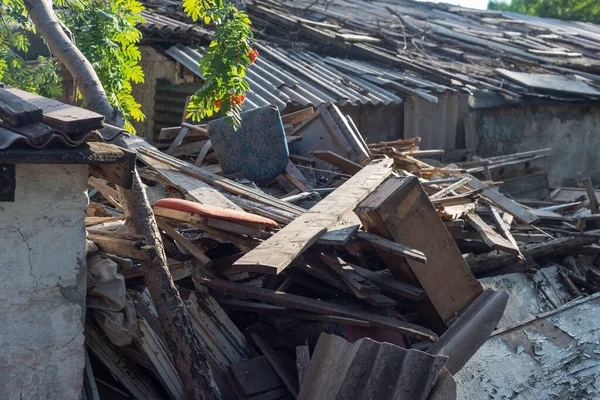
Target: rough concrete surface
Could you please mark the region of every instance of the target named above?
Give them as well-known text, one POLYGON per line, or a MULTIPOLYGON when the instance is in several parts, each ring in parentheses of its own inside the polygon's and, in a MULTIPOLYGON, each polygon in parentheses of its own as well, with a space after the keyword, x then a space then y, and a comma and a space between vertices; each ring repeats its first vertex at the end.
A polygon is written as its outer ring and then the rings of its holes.
POLYGON ((80 399, 84 364, 84 346, 83 323, 85 307, 85 230, 84 221, 88 199, 86 194, 88 171, 87 165, 17 165, 15 202, 0 202, 0 306, 0 399, 80 399))

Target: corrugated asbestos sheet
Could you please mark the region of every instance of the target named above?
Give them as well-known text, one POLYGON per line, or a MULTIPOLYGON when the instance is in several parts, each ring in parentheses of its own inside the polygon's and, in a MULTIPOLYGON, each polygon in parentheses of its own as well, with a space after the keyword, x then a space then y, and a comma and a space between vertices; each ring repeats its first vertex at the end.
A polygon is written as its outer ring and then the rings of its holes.
POLYGON ((425 400, 438 379, 441 370, 447 360, 446 356, 435 356, 413 349, 409 350, 387 343, 380 343, 367 338, 361 339, 353 344, 340 337, 323 333, 320 337, 313 353, 298 399, 303 400, 320 400, 343 399, 361 400, 382 399, 398 399, 425 400))
MULTIPOLYGON (((250 87, 243 109, 249 109, 271 104, 276 105, 281 111, 289 104, 304 106, 317 106, 324 103, 333 102, 341 106, 348 104, 365 104, 376 105, 401 104, 403 101, 396 91, 384 87, 388 85, 393 86, 393 82, 406 80, 401 74, 394 75, 390 74, 386 75, 359 63, 328 57, 322 57, 310 52, 291 52, 261 43, 254 44, 261 54, 256 61, 246 72, 250 87)), ((197 67, 198 63, 202 56, 200 52, 188 46, 173 46, 165 52, 201 78, 203 78, 197 67)))
POLYGON ((419 79, 426 79, 477 97, 482 93, 486 96, 492 94, 505 99, 505 104, 530 98, 548 101, 574 101, 599 102, 600 98, 597 93, 600 82, 600 26, 587 23, 554 20, 522 15, 514 13, 468 9, 440 3, 409 1, 332 0, 327 2, 266 0, 253 0, 247 5, 250 17, 255 19, 255 27, 264 37, 285 38, 295 42, 317 43, 320 51, 338 52, 352 58, 373 61, 392 69, 408 71, 419 79), (530 86, 506 77, 498 69, 527 74, 536 74, 533 78, 555 79, 561 77, 567 89, 530 86), (578 93, 568 90, 569 83, 580 86, 578 93))
POLYGON ((145 39, 156 38, 163 39, 172 38, 207 39, 212 38, 213 34, 212 32, 202 29, 195 25, 181 22, 163 15, 155 13, 146 10, 141 13, 146 20, 144 23, 140 23, 136 26, 142 33, 145 39))

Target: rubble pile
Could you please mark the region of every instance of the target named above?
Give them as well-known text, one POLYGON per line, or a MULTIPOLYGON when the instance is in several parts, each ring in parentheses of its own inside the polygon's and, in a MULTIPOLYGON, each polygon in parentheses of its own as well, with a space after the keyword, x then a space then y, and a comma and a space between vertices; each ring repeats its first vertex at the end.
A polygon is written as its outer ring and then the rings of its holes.
POLYGON ((84 390, 89 398, 183 399, 187 396, 186 380, 180 375, 179 355, 169 349, 171 330, 161 324, 165 297, 180 296, 186 306, 167 311, 186 314, 193 332, 183 338, 196 346, 208 366, 212 398, 249 399, 357 399, 378 398, 449 399, 458 397, 454 378, 499 325, 510 295, 501 287, 480 283, 497 276, 524 272, 528 278, 552 265, 566 292, 559 303, 543 282, 535 287, 555 312, 600 290, 598 211, 597 195, 590 181, 584 179, 582 188, 556 188, 541 200, 522 194, 541 191, 540 186, 524 188, 517 182, 544 175, 531 163, 550 154, 551 148, 483 159, 472 155, 467 160, 447 162, 443 150, 419 149, 419 138, 367 144, 352 122, 333 103, 280 116, 275 107, 267 106, 244 112, 242 129, 236 132, 218 119, 206 125, 187 124, 163 130, 156 144, 134 136, 125 139, 126 147, 137 154, 137 168, 162 237, 163 249, 148 245, 148 237, 133 233, 129 219, 133 209, 111 177, 90 169, 87 217, 87 312, 84 338, 89 354, 84 390), (155 297, 147 288, 148 268, 164 250, 170 273, 168 288, 155 297))

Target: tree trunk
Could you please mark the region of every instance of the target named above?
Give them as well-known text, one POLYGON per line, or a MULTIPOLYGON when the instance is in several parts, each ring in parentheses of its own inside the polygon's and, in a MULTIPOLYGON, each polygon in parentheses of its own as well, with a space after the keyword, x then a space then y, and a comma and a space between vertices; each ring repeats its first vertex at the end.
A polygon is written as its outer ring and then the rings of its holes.
MULTIPOLYGON (((148 244, 156 249, 155 256, 144 266, 146 271, 145 280, 166 336, 168 346, 172 353, 175 365, 184 385, 186 398, 191 399, 220 399, 221 395, 213 380, 209 365, 199 343, 184 304, 174 284, 169 271, 160 234, 151 208, 142 185, 139 175, 135 170, 132 189, 126 190, 120 189, 129 228, 133 232, 144 236, 148 244)), ((90 63, 64 32, 53 10, 52 0, 25 0, 24 4, 34 24, 58 60, 63 63, 74 78, 88 108, 105 116, 107 122, 122 126, 124 121, 110 104, 103 87, 90 63)), ((121 147, 126 147, 125 142, 120 142, 121 147)))
POLYGON ((37 30, 47 43, 52 52, 65 66, 77 83, 77 86, 81 93, 87 108, 105 116, 108 122, 117 125, 122 125, 123 121, 110 104, 103 87, 95 71, 90 63, 64 32, 53 10, 53 4, 51 0, 24 0, 24 4, 37 30))
POLYGON ((127 218, 127 225, 130 231, 146 237, 148 244, 155 247, 156 255, 145 267, 145 281, 158 314, 162 326, 165 332, 168 346, 171 350, 176 367, 185 387, 186 399, 217 399, 221 398, 219 390, 212 378, 210 367, 202 350, 183 302, 169 272, 160 233, 137 171, 135 171, 134 185, 131 190, 122 190, 121 195, 124 200, 123 205, 127 218))

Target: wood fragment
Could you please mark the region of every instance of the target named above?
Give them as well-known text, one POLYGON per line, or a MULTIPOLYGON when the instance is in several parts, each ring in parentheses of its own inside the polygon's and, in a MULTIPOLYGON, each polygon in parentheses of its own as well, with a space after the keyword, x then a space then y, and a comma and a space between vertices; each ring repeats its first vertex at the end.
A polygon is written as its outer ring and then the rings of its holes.
POLYGON ((196 166, 200 167, 204 161, 208 153, 211 149, 212 147, 212 143, 210 139, 205 142, 205 143, 200 151, 200 152, 194 164, 196 166))
POLYGON ((521 256, 520 252, 517 246, 514 245, 506 239, 502 237, 496 232, 484 221, 475 213, 471 212, 465 216, 465 220, 478 232, 479 232, 485 243, 493 249, 502 251, 521 256))
POLYGON ((169 225, 169 223, 164 220, 160 218, 156 219, 158 225, 160 229, 164 231, 166 235, 170 237, 177 242, 196 258, 204 267, 210 267, 212 264, 212 260, 205 255, 204 252, 169 225))
POLYGON ((376 249, 383 250, 404 258, 412 260, 423 264, 427 263, 427 259, 423 252, 384 238, 368 232, 360 231, 355 236, 360 240, 371 245, 376 249))
POLYGON ((41 108, 4 89, 0 89, 0 119, 14 126, 18 126, 41 121, 43 117, 43 112, 41 108))
POLYGON ((298 375, 299 387, 301 391, 303 382, 306 375, 308 371, 310 360, 310 353, 308 344, 304 344, 306 345, 296 346, 296 364, 298 375))
POLYGON ((202 278, 201 283, 211 289, 227 293, 235 294, 250 299, 260 300, 269 303, 316 313, 329 315, 330 314, 362 320, 369 322, 373 326, 377 326, 381 328, 404 334, 408 336, 434 342, 438 339, 437 335, 428 329, 417 325, 394 318, 357 310, 343 306, 301 296, 278 292, 266 289, 251 287, 238 283, 206 278, 202 278))
POLYGON ((272 367, 288 389, 295 399, 298 397, 299 387, 296 377, 292 375, 277 353, 273 350, 271 346, 259 336, 255 334, 251 334, 253 339, 272 367))
POLYGON ((489 187, 479 180, 470 175, 468 176, 472 178, 472 180, 466 184, 473 189, 483 189, 482 196, 486 198, 499 208, 512 215, 520 221, 529 224, 533 224, 539 221, 539 217, 525 209, 517 203, 504 196, 494 189, 489 187))
POLYGON ((350 175, 354 175, 363 168, 361 165, 354 162, 331 151, 312 151, 310 154, 315 157, 332 165, 339 168, 344 172, 350 175))
POLYGON ((455 190, 465 185, 471 181, 473 179, 472 178, 468 176, 463 178, 458 181, 451 184, 437 192, 429 197, 430 200, 434 200, 439 199, 450 193, 455 190))
POLYGON ((176 148, 180 146, 183 141, 186 137, 189 132, 189 128, 185 127, 183 127, 171 144, 167 151, 167 154, 174 155, 176 148))
POLYGON ((234 266, 244 271, 277 274, 289 266, 292 261, 317 240, 330 228, 339 222, 341 218, 377 187, 380 183, 392 173, 391 167, 392 159, 374 161, 350 179, 319 203, 289 224, 270 238, 236 262, 234 266))
POLYGON ((291 160, 288 160, 288 164, 283 174, 292 184, 302 192, 308 192, 312 190, 312 186, 301 172, 291 160))
MULTIPOLYGON (((523 255, 527 258, 534 258, 547 256, 555 254, 565 254, 570 250, 595 243, 599 240, 595 237, 583 236, 574 236, 549 240, 541 243, 536 243, 528 246, 524 246, 521 250, 523 255)), ((517 256, 510 254, 497 254, 491 251, 491 253, 467 257, 466 259, 473 272, 478 275, 502 268, 518 262, 517 256)))
POLYGON ((377 294, 380 292, 379 288, 374 285, 354 270, 354 265, 349 263, 338 257, 333 252, 330 251, 321 253, 321 260, 333 270, 340 275, 345 282, 350 286, 351 290, 357 291, 364 296, 377 294))

